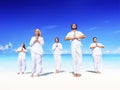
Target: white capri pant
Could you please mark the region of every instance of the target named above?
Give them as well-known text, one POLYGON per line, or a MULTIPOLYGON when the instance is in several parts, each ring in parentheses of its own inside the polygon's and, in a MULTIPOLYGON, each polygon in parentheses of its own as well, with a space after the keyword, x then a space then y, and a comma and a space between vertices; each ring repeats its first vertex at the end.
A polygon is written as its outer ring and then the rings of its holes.
POLYGON ((18 57, 18 60, 19 72, 25 72, 26 68, 26 59, 23 57, 18 57))
POLYGON ((31 51, 32 63, 32 74, 36 73, 34 74, 40 74, 42 71, 42 55, 32 52, 31 51))
POLYGON ((54 54, 55 65, 55 69, 58 70, 60 70, 61 66, 61 54, 54 54))
POLYGON ((93 58, 95 71, 101 71, 102 67, 102 55, 93 55, 93 58))
POLYGON ((72 48, 72 52, 73 64, 73 69, 74 73, 75 73, 79 74, 80 72, 80 70, 82 62, 82 54, 81 47, 76 47, 78 48, 72 48))

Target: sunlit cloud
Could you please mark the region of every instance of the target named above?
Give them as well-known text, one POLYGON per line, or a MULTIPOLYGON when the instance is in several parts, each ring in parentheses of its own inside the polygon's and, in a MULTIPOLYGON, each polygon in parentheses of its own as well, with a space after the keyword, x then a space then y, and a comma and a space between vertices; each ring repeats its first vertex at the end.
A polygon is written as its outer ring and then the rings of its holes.
POLYGON ((98 28, 96 27, 92 27, 86 30, 89 31, 96 30, 98 28))
POLYGON ((13 46, 11 42, 10 42, 4 46, 2 45, 0 45, 0 50, 2 51, 7 50, 11 48, 13 47, 11 46, 13 46))
POLYGON ((58 25, 48 25, 41 28, 44 29, 54 29, 60 26, 58 25))

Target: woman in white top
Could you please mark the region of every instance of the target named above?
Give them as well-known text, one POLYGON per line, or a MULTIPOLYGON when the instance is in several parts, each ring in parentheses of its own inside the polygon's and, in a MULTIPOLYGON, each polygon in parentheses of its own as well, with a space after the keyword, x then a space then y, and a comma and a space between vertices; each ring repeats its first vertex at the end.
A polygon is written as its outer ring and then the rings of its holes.
POLYGON ((52 47, 53 52, 54 56, 55 64, 55 72, 58 73, 59 73, 59 71, 61 67, 61 57, 62 49, 62 45, 63 44, 59 43, 59 38, 57 36, 55 39, 55 42, 52 47))
POLYGON ((27 51, 25 47, 25 45, 26 44, 22 43, 21 47, 19 47, 16 51, 18 54, 19 52, 18 58, 19 70, 18 74, 24 74, 24 73, 26 69, 26 55, 27 51))
POLYGON ((102 58, 102 53, 101 48, 104 48, 104 45, 100 43, 97 42, 97 38, 95 37, 93 37, 93 42, 90 46, 90 47, 92 50, 92 54, 94 62, 94 66, 96 74, 97 73, 101 73, 100 70, 101 70, 102 58))
POLYGON ((32 66, 32 72, 31 77, 35 76, 33 75, 36 74, 36 76, 39 76, 42 71, 42 60, 43 48, 42 47, 44 43, 44 40, 42 36, 41 38, 41 33, 39 29, 36 29, 35 32, 35 36, 31 38, 30 42, 31 50, 32 66))
POLYGON ((81 48, 82 44, 81 43, 81 39, 85 38, 86 37, 82 32, 75 30, 77 29, 77 25, 75 24, 73 24, 71 25, 72 31, 68 33, 65 39, 66 40, 70 40, 71 42, 71 47, 73 62, 73 66, 74 76, 77 77, 81 76, 80 71, 80 69, 82 61, 82 53, 81 48))

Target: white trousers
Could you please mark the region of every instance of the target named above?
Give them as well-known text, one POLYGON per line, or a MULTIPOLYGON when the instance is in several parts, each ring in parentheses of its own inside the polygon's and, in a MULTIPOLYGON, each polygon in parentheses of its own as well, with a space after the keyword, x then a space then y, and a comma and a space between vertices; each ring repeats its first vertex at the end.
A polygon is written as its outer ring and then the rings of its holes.
POLYGON ((82 62, 82 54, 81 47, 76 47, 78 48, 72 48, 72 52, 73 64, 73 69, 74 73, 75 73, 79 74, 80 72, 80 70, 82 62))
POLYGON ((32 63, 32 74, 40 74, 42 71, 42 55, 32 52, 31 51, 32 63))
POLYGON ((95 71, 101 71, 102 67, 102 55, 93 55, 93 58, 95 71))
POLYGON ((25 72, 26 68, 26 62, 25 58, 21 57, 18 57, 18 61, 19 71, 20 73, 25 72))
POLYGON ((61 55, 59 54, 54 54, 55 65, 55 69, 58 70, 60 70, 61 66, 61 55))

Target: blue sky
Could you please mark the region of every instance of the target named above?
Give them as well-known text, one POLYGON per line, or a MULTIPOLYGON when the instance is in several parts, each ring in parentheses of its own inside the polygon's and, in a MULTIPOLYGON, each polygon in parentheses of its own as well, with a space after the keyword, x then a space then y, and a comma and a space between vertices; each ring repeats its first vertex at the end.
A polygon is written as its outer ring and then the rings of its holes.
POLYGON ((70 42, 64 40, 65 37, 68 32, 71 31, 71 27, 70 29, 72 23, 76 23, 78 26, 78 30, 79 30, 85 34, 88 37, 82 40, 83 47, 83 53, 90 53, 91 51, 89 48, 90 43, 92 43, 92 37, 96 36, 97 38, 98 36, 98 42, 100 42, 104 44, 105 45, 105 49, 103 49, 104 54, 105 53, 120 53, 120 41, 119 43, 120 35, 120 0, 0 0, 0 32, 1 30, 0 37, 0 53, 5 53, 14 52, 14 50, 20 46, 23 41, 26 45, 26 47, 29 47, 29 42, 31 38, 34 34, 34 29, 36 28, 40 28, 42 35, 44 38, 45 44, 43 48, 44 48, 45 53, 47 53, 51 51, 52 44, 54 43, 54 39, 57 35, 60 39, 61 44, 62 42, 63 48, 63 52, 69 52, 70 50, 70 42))

